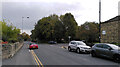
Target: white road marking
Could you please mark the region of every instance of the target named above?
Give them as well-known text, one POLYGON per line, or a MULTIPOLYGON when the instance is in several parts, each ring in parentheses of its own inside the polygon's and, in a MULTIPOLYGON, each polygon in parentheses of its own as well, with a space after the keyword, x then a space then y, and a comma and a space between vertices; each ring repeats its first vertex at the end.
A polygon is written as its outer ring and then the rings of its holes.
POLYGON ((30 49, 29 52, 31 51, 30 49))

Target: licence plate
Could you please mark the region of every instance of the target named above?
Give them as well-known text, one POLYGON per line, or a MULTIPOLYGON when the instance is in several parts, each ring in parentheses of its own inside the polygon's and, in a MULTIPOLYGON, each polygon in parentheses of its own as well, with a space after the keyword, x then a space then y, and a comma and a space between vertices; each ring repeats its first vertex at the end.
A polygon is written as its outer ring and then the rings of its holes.
POLYGON ((32 47, 35 48, 35 46, 32 47))
POLYGON ((87 50, 85 51, 92 51, 89 49, 87 50))

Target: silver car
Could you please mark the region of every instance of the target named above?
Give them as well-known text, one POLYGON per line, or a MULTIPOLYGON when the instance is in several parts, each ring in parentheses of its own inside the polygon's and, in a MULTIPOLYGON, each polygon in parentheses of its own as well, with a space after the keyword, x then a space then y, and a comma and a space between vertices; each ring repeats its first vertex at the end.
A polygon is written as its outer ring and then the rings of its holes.
POLYGON ((68 50, 70 51, 74 50, 78 53, 85 52, 86 53, 90 53, 91 51, 91 47, 87 46, 84 42, 80 41, 72 41, 69 43, 68 50))
POLYGON ((91 51, 91 55, 92 57, 99 56, 107 57, 108 58, 113 59, 117 62, 120 62, 120 47, 113 44, 101 43, 97 44, 96 44, 92 47, 91 51))

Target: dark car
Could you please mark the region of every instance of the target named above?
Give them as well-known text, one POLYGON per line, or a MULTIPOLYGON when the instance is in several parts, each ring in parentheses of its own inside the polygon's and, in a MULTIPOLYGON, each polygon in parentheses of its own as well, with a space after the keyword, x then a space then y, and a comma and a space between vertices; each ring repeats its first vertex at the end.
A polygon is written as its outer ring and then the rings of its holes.
POLYGON ((106 57, 112 59, 117 62, 120 62, 120 47, 116 45, 112 44, 102 43, 98 43, 100 44, 96 44, 92 47, 91 51, 91 55, 92 57, 99 56, 106 57))
POLYGON ((92 47, 94 44, 93 42, 89 42, 85 40, 82 40, 82 42, 83 42, 88 46, 92 47))
POLYGON ((54 41, 50 41, 47 43, 52 44, 56 44, 58 43, 54 41))

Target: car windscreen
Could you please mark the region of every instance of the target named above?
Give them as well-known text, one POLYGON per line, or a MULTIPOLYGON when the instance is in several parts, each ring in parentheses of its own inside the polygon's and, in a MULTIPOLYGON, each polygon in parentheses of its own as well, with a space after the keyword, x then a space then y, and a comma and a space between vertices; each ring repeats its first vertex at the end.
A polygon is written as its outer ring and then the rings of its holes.
POLYGON ((109 45, 114 49, 119 49, 120 51, 120 47, 116 45, 109 45))
POLYGON ((32 43, 28 44, 30 45, 34 44, 32 43))
POLYGON ((32 43, 31 45, 36 45, 36 43, 32 43))
POLYGON ((36 43, 31 43, 28 45, 34 45, 36 43))
POLYGON ((80 45, 87 45, 85 43, 81 42, 77 42, 79 46, 80 45))

